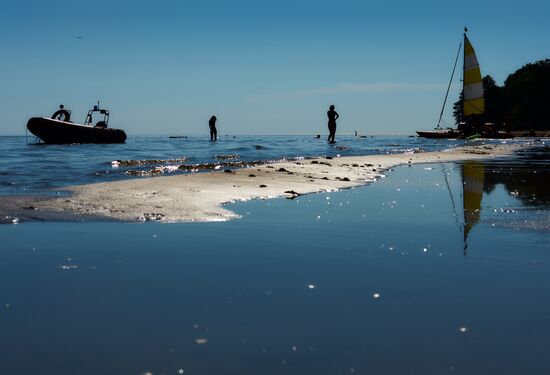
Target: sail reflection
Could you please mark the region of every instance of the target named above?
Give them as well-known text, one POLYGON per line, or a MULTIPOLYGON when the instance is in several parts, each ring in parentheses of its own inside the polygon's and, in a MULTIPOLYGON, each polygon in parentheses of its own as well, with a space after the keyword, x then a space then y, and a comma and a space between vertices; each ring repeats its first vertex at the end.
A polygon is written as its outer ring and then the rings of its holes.
POLYGON ((481 204, 484 188, 484 166, 481 162, 471 161, 461 165, 461 170, 463 185, 463 202, 464 222, 463 229, 464 255, 467 255, 467 242, 468 236, 474 225, 478 222, 480 217, 481 204))
MULTIPOLYGON (((525 213, 533 209, 538 212, 540 210, 544 211, 550 208, 550 164, 550 154, 548 146, 526 152, 518 159, 496 160, 482 162, 478 161, 470 161, 460 164, 460 172, 462 183, 463 221, 461 227, 463 234, 464 255, 467 255, 468 239, 474 226, 480 221, 482 206, 483 195, 490 196, 498 186, 502 187, 509 197, 513 197, 511 203, 515 208, 515 212, 519 209, 518 205, 524 209, 520 212, 525 213)), ((542 228, 549 228, 548 216, 539 214, 525 218, 523 225, 531 223, 533 227, 542 228)), ((517 223, 512 225, 521 225, 517 223)))

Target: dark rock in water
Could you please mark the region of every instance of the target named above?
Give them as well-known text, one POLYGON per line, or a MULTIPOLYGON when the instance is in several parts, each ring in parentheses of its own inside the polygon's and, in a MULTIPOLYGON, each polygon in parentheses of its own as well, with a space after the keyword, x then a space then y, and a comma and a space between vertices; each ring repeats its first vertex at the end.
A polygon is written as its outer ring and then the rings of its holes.
POLYGON ((263 184, 258 186, 261 188, 265 188, 268 186, 263 184))
POLYGON ((283 193, 288 194, 292 195, 289 197, 286 198, 288 199, 294 199, 299 196, 301 195, 301 194, 293 190, 288 190, 283 193))
POLYGON ((330 156, 326 156, 325 158, 330 160, 334 158, 330 156))
POLYGON ((17 217, 7 215, 9 216, 4 216, 0 218, 0 224, 16 224, 20 223, 20 219, 17 217))
POLYGON ((216 155, 215 158, 219 160, 240 159, 239 158, 241 157, 237 154, 230 154, 226 155, 216 155))
POLYGON ((140 221, 158 221, 162 220, 165 216, 164 214, 160 213, 144 213, 143 215, 140 219, 140 221))
POLYGON ((225 169, 224 172, 227 173, 235 173, 233 171, 229 169, 225 169))
POLYGON ((129 166, 141 166, 159 164, 173 164, 182 163, 187 161, 187 157, 180 157, 182 158, 170 159, 154 159, 132 160, 115 160, 111 162, 113 168, 129 166))

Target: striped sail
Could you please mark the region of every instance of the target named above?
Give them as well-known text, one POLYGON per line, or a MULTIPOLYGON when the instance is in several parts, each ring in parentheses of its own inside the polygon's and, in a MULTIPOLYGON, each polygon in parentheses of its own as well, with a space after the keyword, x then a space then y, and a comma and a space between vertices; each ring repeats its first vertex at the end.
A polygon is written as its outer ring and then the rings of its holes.
POLYGON ((464 104, 464 116, 483 114, 485 110, 485 106, 483 90, 483 83, 479 65, 474 49, 466 35, 464 35, 464 78, 463 82, 464 104))

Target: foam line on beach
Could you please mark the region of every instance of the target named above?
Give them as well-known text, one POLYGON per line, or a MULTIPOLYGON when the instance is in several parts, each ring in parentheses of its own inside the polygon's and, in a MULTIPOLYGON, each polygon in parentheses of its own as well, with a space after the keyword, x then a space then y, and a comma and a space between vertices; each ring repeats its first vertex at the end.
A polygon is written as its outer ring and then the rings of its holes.
POLYGON ((238 218, 237 214, 226 208, 224 204, 237 201, 283 197, 293 197, 305 194, 334 191, 365 185, 382 177, 389 169, 400 165, 494 158, 510 155, 528 145, 512 144, 466 146, 437 152, 321 158, 282 162, 237 169, 182 175, 157 177, 73 186, 63 189, 72 194, 62 197, 4 197, 1 209, 3 217, 20 217, 58 220, 63 217, 69 220, 90 218, 120 221, 154 221, 169 222, 222 221, 238 218))

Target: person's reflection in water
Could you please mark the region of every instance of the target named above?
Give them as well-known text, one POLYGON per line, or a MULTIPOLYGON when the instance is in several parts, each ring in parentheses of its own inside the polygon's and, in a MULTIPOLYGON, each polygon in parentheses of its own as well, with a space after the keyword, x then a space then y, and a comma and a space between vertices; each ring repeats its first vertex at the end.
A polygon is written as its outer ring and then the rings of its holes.
POLYGON ((339 117, 339 115, 335 110, 335 105, 330 105, 328 113, 327 111, 328 121, 328 125, 329 133, 328 142, 330 143, 334 143, 335 141, 336 125, 336 121, 339 117))
POLYGON ((217 141, 217 134, 216 123, 217 119, 216 116, 212 116, 209 121, 209 125, 211 141, 217 141))

